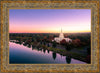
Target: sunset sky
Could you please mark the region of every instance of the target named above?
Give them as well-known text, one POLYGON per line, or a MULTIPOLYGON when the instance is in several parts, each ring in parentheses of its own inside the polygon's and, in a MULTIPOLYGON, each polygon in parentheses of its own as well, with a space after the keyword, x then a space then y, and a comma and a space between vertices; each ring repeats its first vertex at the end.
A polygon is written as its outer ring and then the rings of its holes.
POLYGON ((9 32, 12 33, 59 33, 62 27, 63 32, 66 33, 71 33, 86 32, 91 32, 91 10, 89 9, 10 9, 9 12, 9 29, 10 27, 9 32))

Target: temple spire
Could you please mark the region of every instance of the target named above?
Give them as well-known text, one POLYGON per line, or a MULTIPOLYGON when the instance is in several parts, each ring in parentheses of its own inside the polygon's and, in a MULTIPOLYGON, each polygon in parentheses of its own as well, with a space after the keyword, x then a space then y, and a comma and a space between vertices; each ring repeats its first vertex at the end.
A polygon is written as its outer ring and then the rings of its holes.
POLYGON ((62 27, 61 29, 61 34, 62 32, 62 27))
POLYGON ((61 31, 59 37, 60 38, 64 38, 64 36, 62 32, 62 28, 61 27, 61 31))
POLYGON ((60 43, 60 41, 64 40, 63 39, 67 42, 68 42, 72 41, 71 42, 73 41, 69 38, 64 38, 64 35, 62 31, 62 27, 60 31, 59 29, 60 32, 59 37, 55 37, 53 41, 57 41, 55 42, 60 43))

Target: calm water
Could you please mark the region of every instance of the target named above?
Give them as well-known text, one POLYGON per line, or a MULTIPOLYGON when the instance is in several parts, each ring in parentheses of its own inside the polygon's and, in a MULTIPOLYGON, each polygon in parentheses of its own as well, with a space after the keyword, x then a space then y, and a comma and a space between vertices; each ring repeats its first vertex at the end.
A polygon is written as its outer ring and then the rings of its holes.
POLYGON ((10 64, 64 64, 68 63, 75 64, 85 64, 85 62, 80 61, 69 57, 67 56, 63 56, 57 53, 54 53, 51 51, 40 49, 33 48, 33 50, 31 46, 29 49, 29 47, 14 43, 10 42, 9 41, 10 49, 9 47, 10 56, 9 54, 10 58, 10 62, 9 60, 10 64))

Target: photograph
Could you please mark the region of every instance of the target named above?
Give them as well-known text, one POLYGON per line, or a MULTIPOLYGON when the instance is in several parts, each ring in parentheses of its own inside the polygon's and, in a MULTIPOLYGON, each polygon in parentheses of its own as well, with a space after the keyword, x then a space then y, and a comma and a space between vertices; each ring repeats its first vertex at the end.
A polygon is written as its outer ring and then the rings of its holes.
POLYGON ((9 9, 9 64, 91 64, 91 9, 9 9))

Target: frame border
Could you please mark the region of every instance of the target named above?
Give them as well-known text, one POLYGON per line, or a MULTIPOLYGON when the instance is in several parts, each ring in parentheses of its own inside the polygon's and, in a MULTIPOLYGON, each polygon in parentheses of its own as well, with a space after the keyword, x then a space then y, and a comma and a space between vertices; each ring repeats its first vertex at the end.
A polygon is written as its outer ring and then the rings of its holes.
MULTIPOLYGON (((24 3, 23 4, 32 2, 30 3, 48 3, 46 4, 55 3, 62 3, 66 2, 71 3, 92 3, 90 2, 95 3, 96 3, 98 7, 98 13, 97 18, 98 16, 98 20, 97 24, 98 24, 97 26, 98 30, 97 28, 98 32, 97 37, 98 35, 97 39, 98 37, 98 47, 97 45, 98 51, 97 49, 98 57, 98 67, 97 71, 83 71, 79 70, 71 71, 60 71, 63 72, 99 72, 99 3, 98 1, 1 1, 1 41, 0 39, 1 43, 1 71, 4 72, 35 72, 33 71, 27 71, 29 70, 22 71, 18 71, 14 70, 16 71, 11 71, 3 70, 3 64, 2 66, 3 60, 2 62, 3 56, 3 45, 4 47, 3 42, 3 22, 4 24, 3 19, 3 3, 18 3, 16 2, 20 3, 24 3)), ((55 71, 49 70, 51 71, 34 71, 37 72, 61 72, 59 71, 55 71)), ((36 7, 36 9, 37 9, 37 8, 36 7)), ((59 9, 59 8, 58 7, 58 9, 59 9)), ((8 27, 8 29, 9 29, 9 28, 8 27)), ((9 34, 8 35, 9 37, 9 34)))

